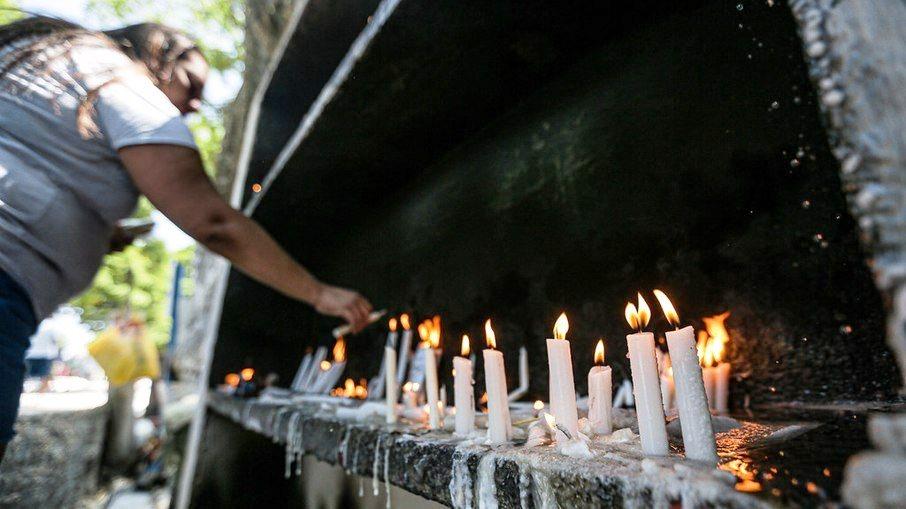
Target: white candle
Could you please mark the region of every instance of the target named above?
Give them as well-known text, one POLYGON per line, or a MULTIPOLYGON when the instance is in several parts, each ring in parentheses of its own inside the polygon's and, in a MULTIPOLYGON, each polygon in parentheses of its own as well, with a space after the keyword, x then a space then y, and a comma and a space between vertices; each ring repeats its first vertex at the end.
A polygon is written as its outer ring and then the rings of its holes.
POLYGON ((599 364, 592 367, 588 376, 589 400, 589 407, 588 418, 593 432, 600 435, 608 435, 612 433, 612 369, 608 366, 603 366, 604 358, 604 347, 603 340, 599 340, 595 352, 595 362, 599 364))
POLYGON ((714 370, 714 408, 719 413, 727 413, 728 409, 729 381, 730 381, 731 365, 727 362, 720 362, 714 370))
POLYGON ((406 408, 411 410, 418 408, 418 400, 420 385, 419 383, 406 382, 403 387, 403 401, 406 408))
POLYGON ((433 349, 428 349, 424 354, 426 369, 426 390, 429 409, 429 428, 434 429, 441 427, 441 417, 438 410, 439 390, 436 361, 436 357, 433 349))
POLYGON ((455 374, 454 379, 455 433, 461 436, 469 436, 474 429, 475 411, 473 382, 472 377, 472 363, 469 359, 469 338, 464 335, 462 339, 462 356, 454 357, 453 362, 455 374))
POLYGON ((488 440, 490 444, 500 444, 510 441, 512 434, 511 423, 508 404, 504 360, 502 352, 495 350, 496 340, 489 318, 485 325, 486 340, 489 348, 483 350, 485 379, 488 401, 488 440))
POLYGON ((554 338, 546 340, 549 365, 549 398, 550 412, 561 426, 572 436, 577 436, 578 428, 578 416, 570 344, 565 338, 569 327, 565 312, 557 319, 554 329, 554 338))
MULTIPOLYGON (((368 386, 368 400, 379 400, 384 396, 386 373, 387 369, 388 359, 385 353, 378 373, 376 377, 369 381, 368 386)), ((386 340, 385 346, 389 346, 395 349, 398 337, 398 333, 397 329, 398 323, 396 318, 390 318, 388 325, 389 329, 386 340)), ((396 367, 394 359, 394 373, 396 367)))
POLYGON ((385 374, 386 415, 386 422, 391 424, 397 422, 397 413, 398 385, 396 377, 396 350, 391 346, 385 346, 385 363, 386 367, 385 374))
POLYGON ((716 373, 714 367, 710 366, 705 366, 702 370, 703 383, 709 408, 714 408, 714 400, 715 378, 716 373))
MULTIPOLYGON (((681 427, 686 457, 716 465, 718 460, 715 439, 696 347, 695 334, 691 325, 680 329, 667 332, 666 337, 672 365, 676 390, 676 401, 681 427)), ((679 323, 679 318, 672 304, 664 293, 656 289, 654 292, 669 322, 676 327, 679 323)))
POLYGON ((640 294, 638 311, 631 302, 626 306, 626 318, 631 326, 640 332, 627 335, 627 339, 636 411, 643 454, 657 456, 666 456, 669 452, 665 419, 661 397, 655 350, 654 334, 640 331, 647 325, 650 318, 650 309, 640 294))
POLYGON ((400 316, 400 324, 403 328, 399 353, 397 373, 397 380, 398 384, 402 384, 406 379, 409 357, 411 354, 411 347, 412 333, 409 317, 406 313, 400 316))
POLYGON ((662 371, 660 375, 662 397, 665 414, 670 414, 673 408, 673 404, 675 388, 672 367, 669 367, 662 371))

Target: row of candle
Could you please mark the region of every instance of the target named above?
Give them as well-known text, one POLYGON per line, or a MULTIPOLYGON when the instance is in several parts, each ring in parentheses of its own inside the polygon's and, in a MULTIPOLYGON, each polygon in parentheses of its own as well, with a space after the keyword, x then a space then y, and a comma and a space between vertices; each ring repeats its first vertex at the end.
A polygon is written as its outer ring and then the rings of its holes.
MULTIPOLYGON (((687 457, 713 463, 717 460, 716 449, 703 373, 693 327, 680 327, 679 315, 665 294, 656 289, 654 293, 668 321, 676 329, 666 333, 677 408, 687 457)), ((653 332, 644 332, 652 313, 640 293, 636 304, 628 303, 625 310, 626 321, 636 332, 627 335, 627 340, 639 430, 643 453, 650 455, 666 455, 668 451, 664 400, 653 332)), ((554 337, 546 340, 550 372, 549 385, 551 419, 563 433, 555 436, 575 437, 578 433, 579 423, 570 345, 566 338, 569 324, 565 314, 561 314, 554 326, 554 337)), ((485 323, 486 348, 483 353, 488 412, 488 440, 492 445, 509 441, 512 435, 503 355, 496 347, 496 337, 489 318, 485 323)), ((595 358, 596 364, 588 374, 589 400, 589 423, 594 433, 611 434, 612 370, 604 364, 603 340, 598 342, 595 358)), ((454 375, 455 433, 469 436, 474 430, 475 405, 472 384, 473 361, 469 357, 469 339, 464 335, 461 354, 453 359, 454 375)), ((439 317, 420 324, 420 337, 428 339, 419 346, 423 351, 429 427, 435 429, 442 426, 443 412, 439 405, 437 367, 440 328, 439 317)), ((396 368, 403 365, 406 355, 398 361, 395 345, 388 342, 385 351, 384 384, 386 384, 387 422, 396 422, 400 375, 396 368)))

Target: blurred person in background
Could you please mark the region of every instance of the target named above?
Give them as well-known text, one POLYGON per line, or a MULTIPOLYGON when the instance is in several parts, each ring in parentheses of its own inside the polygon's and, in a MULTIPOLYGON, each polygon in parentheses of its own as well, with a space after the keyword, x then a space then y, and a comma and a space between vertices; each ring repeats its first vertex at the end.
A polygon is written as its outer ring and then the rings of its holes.
POLYGON ((358 293, 322 283, 288 255, 258 224, 230 207, 217 192, 204 171, 194 140, 181 116, 199 110, 209 66, 198 48, 186 35, 163 25, 146 23, 105 32, 92 31, 64 21, 42 17, 31 17, 0 27, 0 461, 13 432, 25 370, 25 353, 38 322, 90 284, 104 256, 123 236, 115 225, 134 211, 139 194, 144 194, 163 214, 205 247, 229 259, 238 270, 292 298, 308 303, 321 313, 346 319, 356 331, 365 325, 372 305, 358 293))

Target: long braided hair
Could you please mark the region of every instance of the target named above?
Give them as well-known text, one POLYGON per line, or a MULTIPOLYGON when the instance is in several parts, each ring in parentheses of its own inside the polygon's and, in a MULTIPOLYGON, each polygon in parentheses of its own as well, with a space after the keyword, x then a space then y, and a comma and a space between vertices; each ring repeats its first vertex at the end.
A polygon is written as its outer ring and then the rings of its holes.
MULTIPOLYGON (((0 26, 0 87, 14 93, 24 87, 15 80, 8 79, 13 72, 20 72, 33 77, 49 78, 52 64, 62 58, 66 58, 75 47, 113 48, 121 51, 135 63, 134 71, 147 75, 158 87, 169 80, 174 66, 192 51, 199 51, 198 46, 185 34, 173 28, 157 23, 141 23, 103 32, 90 30, 65 20, 42 16, 33 16, 0 26)), ((94 103, 102 87, 116 80, 117 76, 112 74, 100 85, 87 91, 80 97, 77 113, 77 127, 82 136, 87 138, 98 134, 97 126, 93 119, 94 103)), ((69 76, 61 79, 73 82, 77 76, 69 76)))

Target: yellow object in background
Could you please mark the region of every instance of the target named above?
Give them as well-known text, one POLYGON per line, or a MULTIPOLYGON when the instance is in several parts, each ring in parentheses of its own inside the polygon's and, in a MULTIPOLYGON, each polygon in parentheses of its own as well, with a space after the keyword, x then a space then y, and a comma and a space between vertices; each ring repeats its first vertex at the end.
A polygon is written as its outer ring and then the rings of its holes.
POLYGON ((98 335, 88 346, 89 353, 105 371, 111 385, 120 386, 143 377, 157 378, 160 373, 160 367, 158 353, 155 343, 145 332, 144 322, 133 318, 126 321, 119 321, 113 324, 98 335))

